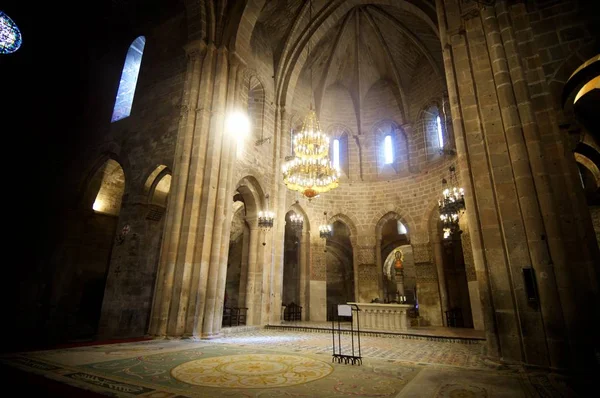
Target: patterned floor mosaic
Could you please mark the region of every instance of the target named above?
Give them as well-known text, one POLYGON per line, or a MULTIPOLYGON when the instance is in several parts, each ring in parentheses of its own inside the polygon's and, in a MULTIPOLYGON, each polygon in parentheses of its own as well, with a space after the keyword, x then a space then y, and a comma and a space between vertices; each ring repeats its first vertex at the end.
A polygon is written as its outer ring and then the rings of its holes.
MULTIPOLYGON (((0 361, 11 366, 69 384, 106 395, 120 397, 407 397, 572 397, 566 384, 539 372, 534 380, 520 369, 488 361, 482 355, 483 345, 389 338, 369 337, 361 338, 361 353, 364 361, 361 366, 332 362, 332 336, 321 333, 295 333, 261 329, 235 334, 213 340, 157 340, 21 353, 0 357, 0 361)), ((352 341, 346 336, 341 336, 342 349, 350 353, 352 341)))

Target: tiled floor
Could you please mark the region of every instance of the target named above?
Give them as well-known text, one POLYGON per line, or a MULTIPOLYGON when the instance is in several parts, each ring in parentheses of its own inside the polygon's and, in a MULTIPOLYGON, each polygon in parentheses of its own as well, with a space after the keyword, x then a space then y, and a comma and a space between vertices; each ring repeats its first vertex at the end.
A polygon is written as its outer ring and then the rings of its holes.
MULTIPOLYGON (((428 326, 422 326, 418 327, 412 327, 405 331, 401 332, 386 332, 393 334, 419 336, 474 339, 483 340, 485 339, 485 332, 471 328, 457 328, 428 326)), ((278 326, 285 327, 309 328, 324 329, 330 330, 333 327, 338 329, 338 324, 330 322, 296 321, 283 321, 277 325, 269 325, 274 328, 278 326)), ((340 329, 349 330, 351 327, 350 322, 340 322, 340 329)), ((361 331, 365 331, 373 332, 374 330, 362 327, 361 331)))
MULTIPOLYGON (((358 342, 348 335, 334 336, 326 332, 320 333, 292 330, 246 328, 239 330, 229 330, 224 337, 212 340, 155 340, 105 345, 87 346, 13 354, 0 358, 4 364, 97 393, 121 397, 205 397, 220 396, 275 397, 303 396, 334 397, 346 396, 363 397, 586 397, 586 393, 576 394, 570 379, 562 375, 540 371, 535 372, 516 365, 509 365, 487 359, 484 354, 485 341, 454 342, 423 338, 412 339, 396 336, 381 337, 363 336, 360 342, 361 366, 332 362, 334 338, 337 349, 341 348, 343 354, 352 354, 352 343, 358 356, 358 342), (263 367, 273 369, 282 368, 291 355, 301 361, 319 364, 320 375, 307 368, 298 377, 306 377, 307 383, 287 385, 276 377, 295 379, 288 373, 279 375, 272 372, 263 379, 245 379, 244 373, 263 367), (211 372, 210 385, 191 382, 201 376, 211 361, 220 365, 207 371, 211 372), (179 377, 177 369, 196 369, 201 373, 179 377), (250 365, 238 365, 231 362, 234 358, 241 358, 250 365), (226 369, 236 371, 238 379, 232 380, 226 369), (268 363, 253 362, 252 358, 268 358, 268 363), (249 382, 251 387, 240 388, 241 383, 249 382), (215 388, 221 382, 223 387, 215 388)), ((20 386, 20 392, 25 393, 27 386, 20 386)))

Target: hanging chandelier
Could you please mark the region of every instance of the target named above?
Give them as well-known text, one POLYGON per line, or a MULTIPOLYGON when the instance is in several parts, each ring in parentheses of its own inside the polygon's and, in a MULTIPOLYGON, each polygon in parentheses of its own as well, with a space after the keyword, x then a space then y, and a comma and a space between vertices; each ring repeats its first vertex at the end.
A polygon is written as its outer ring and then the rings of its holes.
POLYGON ((465 210, 464 192, 463 188, 457 187, 458 183, 454 166, 449 166, 450 178, 450 188, 447 187, 448 181, 445 179, 442 180, 442 198, 438 202, 438 206, 444 234, 444 239, 447 239, 454 234, 462 232, 459 227, 459 221, 460 213, 465 210))
MULTIPOLYGON (((305 118, 300 132, 294 135, 292 139, 293 157, 282 166, 283 180, 288 189, 299 192, 310 201, 314 197, 338 187, 340 173, 338 169, 332 166, 329 156, 329 145, 330 141, 328 135, 322 132, 315 112, 312 107, 312 100, 309 111, 305 118)), ((310 37, 307 47, 307 62, 310 62, 310 37)), ((309 21, 312 22, 312 0, 309 4, 309 21)), ((310 86, 312 95, 312 66, 310 66, 310 86)))
POLYGON ((260 211, 258 215, 258 227, 266 231, 271 229, 273 227, 274 219, 274 213, 271 211, 269 211, 269 194, 265 195, 266 201, 266 207, 265 211, 260 211))
POLYGON ((284 182, 288 189, 299 192, 310 200, 322 193, 329 191, 339 186, 339 170, 333 167, 329 158, 329 136, 322 132, 315 112, 312 106, 303 123, 302 130, 293 136, 294 157, 283 165, 282 169, 284 182))
POLYGON ((298 234, 302 231, 303 227, 303 219, 302 215, 296 213, 292 213, 290 216, 290 220, 292 229, 298 234))
POLYGON ((319 230, 320 238, 327 239, 331 238, 333 236, 333 232, 331 224, 327 224, 327 212, 324 212, 325 220, 324 224, 323 224, 319 226, 319 230))

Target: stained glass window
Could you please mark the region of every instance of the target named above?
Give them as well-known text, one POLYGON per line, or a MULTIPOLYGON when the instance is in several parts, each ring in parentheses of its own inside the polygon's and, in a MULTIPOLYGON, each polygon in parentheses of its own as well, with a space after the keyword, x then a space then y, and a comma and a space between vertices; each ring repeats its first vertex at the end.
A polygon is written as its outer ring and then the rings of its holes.
POLYGON ((443 133, 441 123, 441 119, 439 115, 436 117, 437 127, 437 131, 439 144, 440 148, 443 148, 444 146, 443 133))
POLYGON ((4 13, 5 12, 0 11, 0 54, 7 54, 15 52, 19 49, 22 43, 22 38, 21 33, 17 26, 10 17, 4 13))
POLYGON ((393 163, 393 154, 392 139, 391 135, 386 135, 384 141, 384 154, 385 164, 389 164, 393 163))
POLYGON ((337 138, 333 142, 333 166, 334 168, 339 170, 340 166, 340 142, 337 138))
POLYGON ((124 66, 122 72, 116 99, 111 122, 117 121, 130 115, 132 105, 140 67, 146 39, 143 35, 133 41, 127 53, 124 66))

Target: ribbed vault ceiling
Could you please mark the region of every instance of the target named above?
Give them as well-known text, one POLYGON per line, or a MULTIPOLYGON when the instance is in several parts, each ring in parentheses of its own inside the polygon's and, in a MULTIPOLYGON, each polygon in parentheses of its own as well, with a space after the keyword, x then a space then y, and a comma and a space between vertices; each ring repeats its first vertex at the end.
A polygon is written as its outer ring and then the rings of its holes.
MULTIPOLYGON (((403 101, 401 93, 409 90, 412 77, 416 70, 425 62, 431 65, 433 71, 439 75, 442 68, 442 53, 439 39, 432 26, 418 16, 403 8, 389 4, 364 4, 368 1, 350 8, 332 25, 332 18, 321 21, 324 26, 331 24, 317 42, 314 37, 307 43, 302 43, 305 56, 310 48, 310 56, 302 68, 301 79, 311 81, 317 109, 319 109, 326 89, 334 85, 346 88, 357 106, 376 81, 385 80, 394 84, 399 94, 399 100, 403 101)), ((269 46, 276 67, 286 56, 298 30, 305 29, 308 24, 308 19, 306 2, 302 0, 290 0, 286 1, 267 1, 261 13, 254 33, 263 36, 253 43, 260 41, 269 46), (301 24, 297 19, 302 18, 301 24)), ((312 16, 315 17, 326 2, 314 0, 312 16)), ((421 2, 423 8, 432 7, 426 2, 421 2)))

